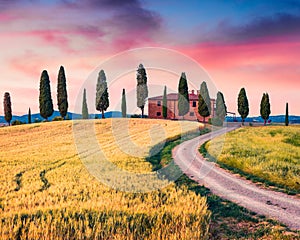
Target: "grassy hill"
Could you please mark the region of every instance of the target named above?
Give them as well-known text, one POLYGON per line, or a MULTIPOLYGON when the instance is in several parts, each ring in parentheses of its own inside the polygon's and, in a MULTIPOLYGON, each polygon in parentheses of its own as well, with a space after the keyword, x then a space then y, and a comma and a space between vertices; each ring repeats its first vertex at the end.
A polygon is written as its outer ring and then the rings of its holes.
POLYGON ((224 140, 222 137, 217 138, 206 144, 206 148, 209 154, 216 158, 219 164, 224 167, 239 173, 256 182, 262 182, 268 185, 274 186, 285 189, 288 193, 300 193, 300 125, 286 126, 251 127, 242 128, 230 133, 226 134, 225 141, 221 152, 218 151, 224 140))
MULTIPOLYGON (((122 192, 105 185, 90 175, 77 153, 73 131, 74 124, 70 121, 43 123, 10 127, 0 129, 0 239, 90 239, 124 239, 124 235, 130 239, 202 239, 206 237, 208 232, 210 213, 207 209, 206 199, 189 190, 185 186, 179 187, 174 184, 169 185, 163 189, 145 193, 122 192)), ((94 126, 97 140, 107 159, 119 167, 129 172, 150 172, 152 167, 145 159, 151 147, 158 142, 178 135, 182 130, 187 131, 200 128, 198 123, 186 122, 184 127, 177 121, 171 121, 138 119, 118 120, 117 124, 113 123, 111 119, 105 120, 96 120, 94 126), (130 141, 142 149, 139 156, 131 157, 116 141, 116 136, 124 130, 128 130, 129 136, 124 135, 123 145, 130 141)), ((91 121, 82 121, 78 124, 89 125, 91 121)), ((87 156, 92 153, 87 144, 86 151, 87 156)))

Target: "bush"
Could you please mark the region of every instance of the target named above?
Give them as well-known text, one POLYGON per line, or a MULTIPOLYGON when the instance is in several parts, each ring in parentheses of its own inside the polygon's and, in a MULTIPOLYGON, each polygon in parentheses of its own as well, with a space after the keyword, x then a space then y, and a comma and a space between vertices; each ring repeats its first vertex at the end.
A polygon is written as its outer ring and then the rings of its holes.
POLYGON ((61 116, 58 116, 54 117, 52 121, 63 121, 64 120, 61 116))
POLYGON ((34 123, 41 123, 43 121, 39 119, 40 118, 35 118, 34 123))
POLYGON ((208 121, 209 124, 216 126, 223 126, 223 121, 221 119, 217 118, 210 118, 208 121))
MULTIPOLYGON (((141 114, 134 114, 129 117, 133 118, 141 118, 141 114)), ((146 115, 144 115, 144 118, 148 118, 148 116, 146 115)))
POLYGON ((13 120, 15 121, 12 121, 11 125, 13 125, 13 126, 25 124, 24 122, 17 120, 13 120))

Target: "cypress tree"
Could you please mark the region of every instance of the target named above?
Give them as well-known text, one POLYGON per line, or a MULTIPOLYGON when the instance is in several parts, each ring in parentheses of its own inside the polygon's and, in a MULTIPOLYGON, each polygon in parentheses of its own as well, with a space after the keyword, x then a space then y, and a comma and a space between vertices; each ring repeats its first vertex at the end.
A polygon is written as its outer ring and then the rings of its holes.
POLYGON ((163 98, 162 113, 164 119, 168 118, 167 117, 167 89, 165 85, 164 89, 163 98))
POLYGON ((31 124, 32 123, 31 116, 31 110, 29 107, 28 114, 28 124, 31 124))
POLYGON ((125 118, 127 117, 127 109, 126 100, 126 96, 125 89, 123 89, 122 94, 122 101, 121 105, 122 117, 125 118))
POLYGON ((241 116, 242 120, 242 124, 244 125, 244 121, 247 116, 248 116, 249 112, 249 105, 245 89, 243 88, 242 88, 239 93, 238 98, 238 111, 241 116))
POLYGON ((104 114, 104 110, 105 112, 109 106, 109 97, 107 84, 106 80, 106 76, 104 70, 102 70, 99 72, 98 79, 96 89, 96 109, 102 113, 102 119, 106 118, 105 117, 104 114))
POLYGON ((12 118, 12 113, 11 98, 9 93, 7 92, 5 92, 4 97, 4 103, 3 101, 4 109, 4 113, 5 117, 4 115, 6 121, 9 125, 10 127, 12 118))
POLYGON ((225 118, 227 113, 227 106, 226 106, 223 93, 219 91, 217 94, 216 105, 216 117, 222 121, 224 121, 225 118))
POLYGON ((40 84, 39 106, 40 110, 40 115, 47 120, 53 113, 54 112, 52 99, 51 95, 50 82, 48 74, 46 70, 44 70, 41 75, 40 84))
POLYGON ((142 119, 144 116, 144 107, 148 96, 147 77, 146 71, 143 65, 141 64, 140 64, 137 70, 137 108, 138 106, 141 110, 142 114, 142 119))
POLYGON ((178 112, 179 116, 183 116, 189 112, 189 101, 188 86, 186 76, 184 72, 181 75, 179 82, 178 89, 178 112))
POLYGON ((86 89, 84 89, 83 96, 82 111, 82 119, 89 119, 88 107, 87 104, 86 93, 86 89))
POLYGON ((210 116, 211 108, 210 98, 207 86, 205 81, 204 80, 201 84, 200 89, 200 93, 198 97, 198 111, 200 115, 204 118, 204 123, 206 117, 210 116))
POLYGON ((58 107, 61 117, 65 119, 68 109, 68 98, 67 93, 66 80, 64 68, 62 65, 59 70, 58 76, 57 89, 57 101, 58 107))
POLYGON ((266 122, 269 118, 270 112, 271 114, 270 106, 269 97, 268 93, 263 93, 262 100, 261 98, 260 111, 261 116, 264 120, 264 125, 266 125, 266 122))
POLYGON ((286 103, 286 108, 285 121, 285 125, 288 126, 289 124, 289 116, 288 103, 286 103))

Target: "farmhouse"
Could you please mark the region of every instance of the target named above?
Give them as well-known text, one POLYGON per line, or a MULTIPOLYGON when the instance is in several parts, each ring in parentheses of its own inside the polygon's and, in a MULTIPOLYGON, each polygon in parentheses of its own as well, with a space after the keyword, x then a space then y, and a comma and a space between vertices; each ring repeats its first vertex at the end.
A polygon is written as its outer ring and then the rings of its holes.
MULTIPOLYGON (((189 112, 185 115, 183 117, 178 115, 178 93, 171 93, 167 95, 167 119, 182 119, 194 121, 198 121, 203 122, 203 117, 199 115, 198 110, 198 96, 199 92, 198 90, 196 94, 194 90, 192 90, 189 94, 189 98, 190 108, 189 112)), ((157 96, 148 99, 148 114, 149 118, 162 119, 163 119, 162 107, 163 103, 163 96, 157 96)), ((215 116, 215 99, 211 99, 211 114, 210 116, 206 118, 206 121, 210 118, 215 116)))

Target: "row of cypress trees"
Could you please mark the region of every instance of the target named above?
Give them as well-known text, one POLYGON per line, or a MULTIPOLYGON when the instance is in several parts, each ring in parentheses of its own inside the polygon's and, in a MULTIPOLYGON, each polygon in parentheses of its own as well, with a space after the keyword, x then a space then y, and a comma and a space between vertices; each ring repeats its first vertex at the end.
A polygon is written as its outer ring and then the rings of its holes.
MULTIPOLYGON (((102 118, 104 118, 104 111, 106 111, 109 106, 109 97, 108 88, 107 84, 106 77, 104 70, 100 70, 98 77, 96 89, 96 109, 102 113, 102 118)), ((141 109, 142 115, 142 119, 144 116, 144 109, 147 97, 148 97, 147 76, 144 66, 140 63, 137 70, 137 106, 141 109)), ((84 120, 89 118, 87 102, 86 93, 86 89, 84 89, 83 95, 82 112, 82 116, 84 120)), ((121 105, 122 117, 127 117, 127 110, 126 97, 125 88, 122 91, 122 101, 121 105)))
MULTIPOLYGON (((40 86, 39 103, 40 115, 47 120, 52 115, 54 111, 53 107, 53 103, 51 95, 50 81, 49 76, 47 70, 43 70, 40 80, 40 86)), ((68 97, 67 93, 66 80, 65 71, 63 66, 61 66, 59 70, 58 76, 57 87, 57 101, 58 107, 61 117, 65 119, 68 109, 68 97)))
MULTIPOLYGON (((181 75, 178 86, 178 112, 179 116, 183 116, 189 112, 189 98, 188 87, 186 75, 184 72, 181 75)), ((204 123, 206 117, 210 116, 211 112, 211 102, 207 85, 205 81, 203 81, 200 86, 200 92, 198 96, 198 113, 203 117, 204 123)), ((220 92, 217 93, 216 108, 216 115, 217 119, 223 121, 225 117, 227 112, 227 108, 225 102, 223 94, 220 92)), ((163 117, 165 118, 167 117, 166 110, 166 87, 164 91, 163 104, 163 117)))

